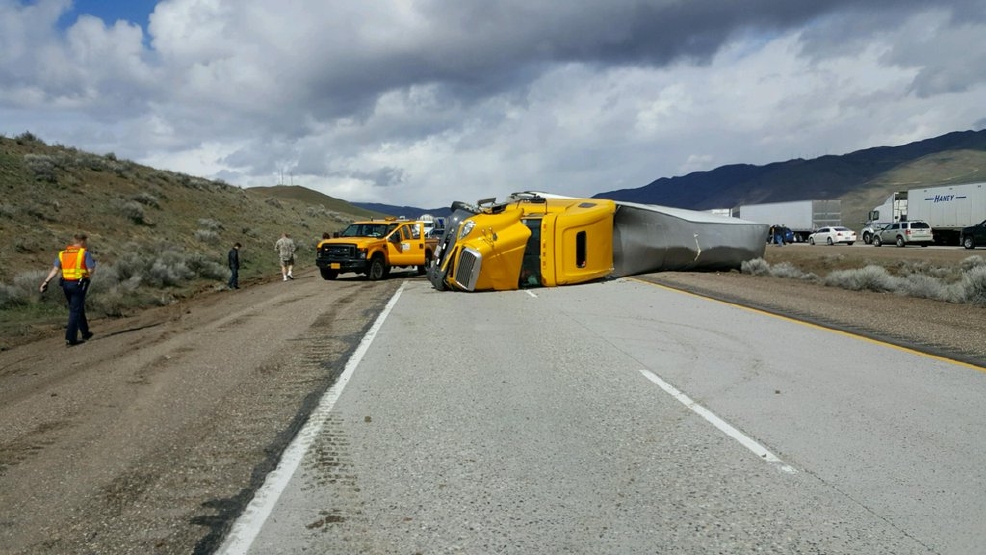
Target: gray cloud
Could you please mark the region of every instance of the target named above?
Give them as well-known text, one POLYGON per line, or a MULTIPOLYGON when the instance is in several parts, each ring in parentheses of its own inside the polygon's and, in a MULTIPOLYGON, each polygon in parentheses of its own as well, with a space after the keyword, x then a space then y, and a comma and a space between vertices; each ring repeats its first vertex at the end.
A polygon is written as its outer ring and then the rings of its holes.
POLYGON ((420 2, 287 0, 276 5, 260 0, 201 2, 173 0, 159 2, 146 29, 121 21, 110 25, 87 15, 60 32, 57 19, 68 10, 68 0, 40 0, 28 6, 14 0, 0 0, 0 132, 11 134, 30 130, 47 139, 246 185, 269 184, 275 175, 289 172, 301 183, 350 200, 373 200, 386 188, 388 203, 442 205, 455 193, 470 198, 534 187, 575 194, 642 185, 658 177, 736 162, 766 163, 791 157, 845 152, 878 144, 894 144, 979 125, 986 102, 986 49, 978 39, 986 29, 986 8, 980 0, 953 0, 931 4, 916 0, 755 0, 739 3, 708 0, 512 1, 425 0, 420 2))

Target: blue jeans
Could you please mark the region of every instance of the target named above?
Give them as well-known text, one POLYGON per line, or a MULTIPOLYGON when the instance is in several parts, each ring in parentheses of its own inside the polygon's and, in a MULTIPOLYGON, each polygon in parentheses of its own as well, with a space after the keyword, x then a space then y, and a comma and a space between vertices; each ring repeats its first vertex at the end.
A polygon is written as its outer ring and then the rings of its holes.
POLYGON ((89 335, 89 327, 85 312, 85 299, 88 286, 88 281, 76 281, 62 280, 62 288, 68 303, 69 309, 69 315, 65 338, 66 341, 77 342, 79 331, 84 337, 89 335))

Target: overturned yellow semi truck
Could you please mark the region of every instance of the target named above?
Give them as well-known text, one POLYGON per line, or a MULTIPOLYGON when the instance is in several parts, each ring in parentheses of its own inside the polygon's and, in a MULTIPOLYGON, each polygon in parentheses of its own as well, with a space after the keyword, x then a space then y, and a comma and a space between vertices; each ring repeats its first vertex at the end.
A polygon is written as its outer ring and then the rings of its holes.
POLYGON ((575 284, 604 279, 662 271, 739 269, 742 262, 763 256, 769 226, 709 213, 603 199, 571 198, 537 192, 513 193, 502 201, 484 199, 474 204, 455 202, 427 275, 437 290, 488 291, 575 284))

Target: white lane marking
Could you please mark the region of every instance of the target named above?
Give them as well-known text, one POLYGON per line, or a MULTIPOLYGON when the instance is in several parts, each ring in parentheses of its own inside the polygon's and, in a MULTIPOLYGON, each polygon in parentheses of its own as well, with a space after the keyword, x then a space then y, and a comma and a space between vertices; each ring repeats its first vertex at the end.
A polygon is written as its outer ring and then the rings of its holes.
POLYGON ((225 555, 242 555, 248 552, 264 524, 271 514, 276 503, 305 455, 321 431, 342 391, 362 359, 383 323, 400 297, 407 284, 406 280, 389 301, 353 353, 339 377, 324 395, 306 423, 285 450, 276 468, 269 473, 242 515, 237 519, 217 553, 225 555))
POLYGON ((538 298, 536 294, 531 291, 527 290, 525 290, 526 293, 533 298, 538 298))
POLYGON ((793 473, 797 472, 795 468, 785 463, 756 441, 742 433, 707 409, 698 404, 676 388, 648 370, 643 369, 639 370, 646 378, 660 387, 688 408, 702 417, 724 433, 738 442, 763 460, 776 466, 784 472, 793 473))

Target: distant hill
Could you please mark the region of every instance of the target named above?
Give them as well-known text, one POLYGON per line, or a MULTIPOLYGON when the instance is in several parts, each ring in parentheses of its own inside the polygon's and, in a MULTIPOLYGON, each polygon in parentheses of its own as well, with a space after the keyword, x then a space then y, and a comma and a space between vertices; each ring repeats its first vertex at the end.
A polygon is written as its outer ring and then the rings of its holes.
POLYGON ((253 187, 245 189, 248 194, 257 196, 261 198, 272 198, 297 201, 309 206, 321 206, 329 211, 346 214, 348 216, 362 218, 379 217, 387 213, 371 208, 366 208, 355 203, 335 198, 301 186, 293 185, 267 186, 253 187))
POLYGON ((408 219, 413 219, 425 214, 429 214, 438 217, 443 216, 447 217, 451 212, 450 207, 436 208, 429 209, 407 206, 399 206, 376 203, 353 202, 352 204, 363 209, 391 216, 398 217, 402 216, 408 219))
POLYGON ((809 160, 797 159, 760 166, 742 164, 725 166, 704 172, 695 172, 683 176, 658 179, 640 188, 600 192, 594 197, 662 205, 698 210, 733 207, 744 204, 814 199, 842 199, 843 224, 857 227, 864 219, 867 211, 881 202, 893 191, 917 187, 974 182, 986 179, 986 130, 957 132, 897 147, 874 147, 839 156, 831 155, 809 160))

